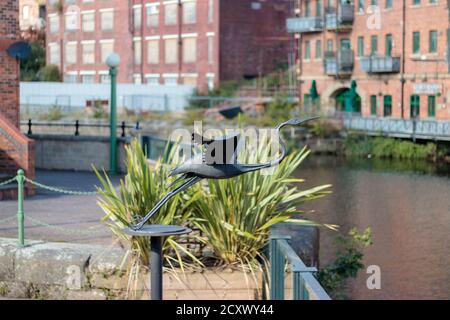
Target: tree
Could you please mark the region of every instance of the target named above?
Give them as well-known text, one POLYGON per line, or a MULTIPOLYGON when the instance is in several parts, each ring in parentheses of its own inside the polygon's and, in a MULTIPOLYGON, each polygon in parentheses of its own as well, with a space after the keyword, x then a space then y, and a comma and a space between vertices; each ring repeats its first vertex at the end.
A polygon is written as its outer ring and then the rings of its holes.
POLYGON ((45 66, 46 58, 45 47, 38 41, 30 43, 31 49, 31 53, 30 57, 26 60, 21 62, 20 67, 20 81, 39 81, 39 71, 45 66))

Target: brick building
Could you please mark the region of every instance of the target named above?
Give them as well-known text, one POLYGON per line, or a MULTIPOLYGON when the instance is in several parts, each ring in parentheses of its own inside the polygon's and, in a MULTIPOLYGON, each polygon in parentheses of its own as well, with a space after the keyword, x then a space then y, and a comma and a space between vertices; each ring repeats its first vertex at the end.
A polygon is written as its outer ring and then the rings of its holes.
MULTIPOLYGON (((20 39, 18 0, 0 0, 0 182, 9 179, 20 168, 24 169, 28 177, 34 178, 34 147, 32 141, 22 134, 18 128, 19 122, 19 70, 17 61, 8 55, 7 50, 10 45, 20 39)), ((0 199, 9 198, 14 197, 16 188, 1 187, 0 190, 0 199)))
POLYGON ((448 60, 449 18, 448 1, 440 0, 328 0, 294 0, 295 8, 292 17, 288 19, 288 31, 294 35, 297 46, 297 69, 301 98, 307 108, 320 108, 326 112, 343 111, 360 113, 365 117, 384 117, 432 119, 450 120, 450 77, 448 60))
POLYGON ((119 68, 118 81, 124 83, 173 84, 187 84, 196 86, 201 90, 214 87, 221 81, 255 77, 272 71, 277 63, 287 62, 288 44, 285 23, 288 13, 289 2, 284 0, 170 0, 166 1, 134 0, 130 1, 114 0, 67 0, 63 1, 47 0, 47 63, 59 65, 63 77, 66 82, 96 83, 109 81, 105 64, 105 58, 114 51, 120 54, 122 62, 119 68))

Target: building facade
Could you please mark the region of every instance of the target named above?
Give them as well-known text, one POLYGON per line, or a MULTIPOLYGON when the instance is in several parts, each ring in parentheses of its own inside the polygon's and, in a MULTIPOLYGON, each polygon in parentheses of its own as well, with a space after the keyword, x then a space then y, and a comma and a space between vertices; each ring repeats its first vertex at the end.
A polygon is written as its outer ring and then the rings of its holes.
POLYGON ((45 27, 45 21, 46 17, 45 10, 45 0, 19 0, 19 22, 22 38, 27 39, 32 35, 30 34, 37 32, 41 30, 45 27))
POLYGON ((121 57, 118 80, 123 83, 174 84, 186 84, 195 86, 203 91, 217 86, 220 81, 255 77, 272 71, 278 63, 287 61, 288 45, 285 23, 288 13, 288 2, 281 0, 262 1, 252 0, 170 0, 166 1, 134 0, 130 1, 116 0, 48 0, 47 9, 47 63, 58 65, 65 82, 101 83, 109 81, 108 72, 104 61, 111 52, 117 52, 121 57))
POLYGON ((323 112, 332 113, 336 111, 358 113, 365 117, 383 117, 450 120, 450 78, 448 58, 449 28, 449 14, 448 1, 440 0, 296 0, 293 15, 287 22, 288 31, 295 36, 297 58, 296 62, 300 94, 305 107, 319 109, 323 112))

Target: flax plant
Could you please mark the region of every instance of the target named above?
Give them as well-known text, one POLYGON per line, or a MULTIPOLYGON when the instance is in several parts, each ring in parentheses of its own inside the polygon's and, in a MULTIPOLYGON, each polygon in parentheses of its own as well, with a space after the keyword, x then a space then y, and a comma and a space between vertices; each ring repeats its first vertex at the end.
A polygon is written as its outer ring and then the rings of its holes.
MULTIPOLYGON (((102 174, 95 170, 102 187, 98 189, 99 195, 98 204, 105 214, 102 221, 106 222, 115 235, 129 244, 129 250, 126 255, 132 258, 128 261, 129 287, 133 283, 141 282, 138 278, 143 268, 147 267, 149 260, 149 239, 145 237, 133 237, 124 233, 123 229, 132 225, 146 215, 153 207, 168 191, 172 178, 169 177, 169 167, 158 162, 153 166, 149 165, 147 158, 138 141, 134 140, 131 145, 126 147, 126 161, 127 175, 120 181, 120 185, 116 188, 106 173, 102 174)), ((188 202, 183 199, 184 194, 180 194, 172 198, 148 223, 154 224, 173 225, 186 225, 191 213, 188 202)), ((190 252, 173 237, 168 237, 163 248, 166 263, 171 269, 176 268, 184 269, 187 261, 193 262, 189 266, 199 262, 190 252)), ((133 286, 135 292, 136 285, 133 286)), ((168 157, 173 159, 177 157, 168 157)))
MULTIPOLYGON (((292 152, 277 168, 272 168, 270 173, 261 171, 246 174, 227 180, 209 180, 206 187, 202 185, 202 196, 196 198, 193 202, 193 222, 203 233, 205 243, 212 248, 220 263, 228 266, 237 265, 256 266, 260 264, 263 250, 268 242, 270 227, 279 222, 287 222, 304 225, 317 225, 316 223, 301 218, 303 212, 297 209, 305 202, 320 198, 328 193, 329 184, 306 190, 300 189, 298 185, 304 180, 292 178, 294 171, 298 169, 303 160, 308 156, 309 151, 305 148, 292 152)), ((266 162, 270 149, 270 141, 262 141, 256 150, 244 152, 240 157, 242 162, 250 163, 266 162)), ((331 225, 324 225, 330 228, 336 228, 331 225)))

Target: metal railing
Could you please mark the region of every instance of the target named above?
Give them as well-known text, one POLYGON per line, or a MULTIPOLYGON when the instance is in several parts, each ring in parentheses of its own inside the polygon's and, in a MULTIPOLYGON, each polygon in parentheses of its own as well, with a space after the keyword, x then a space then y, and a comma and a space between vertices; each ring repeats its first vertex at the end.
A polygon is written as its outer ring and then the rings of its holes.
POLYGON ((327 11, 326 18, 326 25, 327 29, 331 29, 332 30, 342 28, 342 27, 347 28, 351 28, 354 21, 354 13, 355 9, 354 5, 350 4, 341 4, 336 13, 336 8, 332 7, 327 8, 326 13, 327 11))
POLYGON ((360 67, 363 72, 374 73, 396 73, 400 72, 400 57, 378 56, 368 56, 360 58, 360 67))
POLYGON ((354 55, 353 50, 349 49, 341 49, 336 52, 330 51, 325 51, 324 66, 324 70, 325 74, 330 75, 349 75, 352 73, 354 64, 354 55))
POLYGON ((410 119, 390 119, 353 117, 343 117, 343 123, 345 128, 352 130, 362 131, 370 135, 382 135, 401 138, 405 138, 435 140, 441 140, 450 141, 450 122, 446 121, 410 119))
POLYGON ((321 17, 296 17, 294 18, 288 18, 287 21, 287 29, 289 33, 298 33, 315 32, 322 31, 323 29, 323 18, 321 17))
MULTIPOLYGON (((79 120, 71 121, 33 121, 31 118, 27 121, 21 121, 20 124, 28 127, 27 135, 33 135, 33 126, 38 127, 74 127, 74 136, 80 136, 80 128, 109 128, 111 124, 107 123, 90 123, 80 122, 79 120)), ((141 129, 139 121, 134 124, 128 124, 123 120, 118 127, 118 131, 120 130, 121 137, 126 137, 126 129, 133 129, 137 130, 141 129)))
POLYGON ((292 273, 292 300, 332 300, 320 284, 314 275, 318 269, 311 267, 307 267, 288 242, 290 238, 282 235, 272 234, 270 238, 270 242, 269 246, 270 252, 270 300, 285 300, 285 273, 286 261, 290 266, 292 273))

